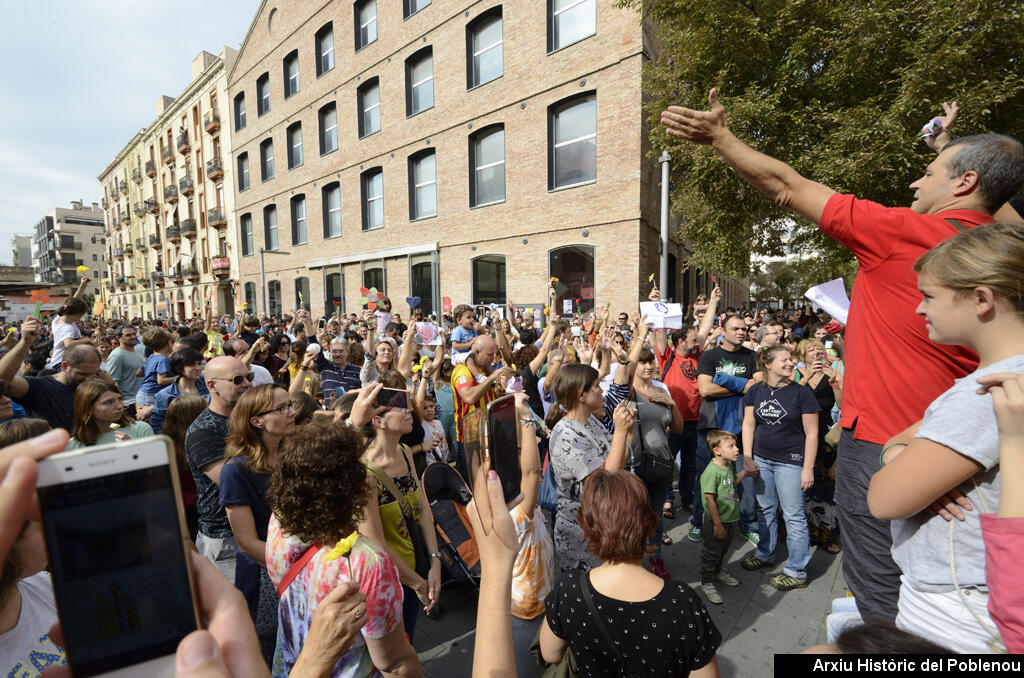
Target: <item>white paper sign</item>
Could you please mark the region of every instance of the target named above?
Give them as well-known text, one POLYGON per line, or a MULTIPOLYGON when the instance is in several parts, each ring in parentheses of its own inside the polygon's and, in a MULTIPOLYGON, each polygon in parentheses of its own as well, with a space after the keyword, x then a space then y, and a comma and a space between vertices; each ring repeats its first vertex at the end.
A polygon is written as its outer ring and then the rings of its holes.
POLYGON ((807 290, 804 296, 819 306, 841 323, 846 326, 850 305, 850 301, 847 295, 843 279, 839 278, 813 287, 807 290))
POLYGON ((573 303, 571 299, 563 300, 563 314, 572 314, 572 303, 573 303))
POLYGON ((668 303, 667 302, 640 302, 640 309, 641 315, 646 315, 646 320, 653 328, 660 329, 682 329, 683 325, 683 312, 679 303, 668 303))
POLYGON ((442 336, 438 330, 438 328, 433 322, 416 322, 416 342, 425 346, 434 346, 442 344, 442 336))

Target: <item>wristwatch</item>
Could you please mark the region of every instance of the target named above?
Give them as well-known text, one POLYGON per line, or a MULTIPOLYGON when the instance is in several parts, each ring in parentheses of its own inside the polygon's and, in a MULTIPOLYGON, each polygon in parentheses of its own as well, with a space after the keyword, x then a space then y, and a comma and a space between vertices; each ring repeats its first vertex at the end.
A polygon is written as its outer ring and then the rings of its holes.
POLYGON ((429 554, 430 559, 431 558, 436 558, 440 559, 441 557, 441 553, 439 552, 436 552, 429 554))

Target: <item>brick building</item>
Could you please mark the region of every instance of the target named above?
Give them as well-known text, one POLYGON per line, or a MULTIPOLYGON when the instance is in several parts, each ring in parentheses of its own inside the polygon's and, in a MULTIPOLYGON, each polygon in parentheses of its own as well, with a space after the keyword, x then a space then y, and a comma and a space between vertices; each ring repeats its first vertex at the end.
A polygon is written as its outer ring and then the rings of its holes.
MULTIPOLYGON (((561 281, 559 305, 571 298, 585 311, 610 301, 614 310, 631 307, 646 293, 647 277, 658 269, 660 171, 651 156, 642 108, 642 68, 655 46, 652 27, 635 13, 595 0, 515 0, 479 2, 439 0, 374 1, 266 0, 260 5, 228 77, 230 112, 235 219, 239 229, 241 297, 250 309, 279 314, 303 303, 316 313, 359 309, 360 287, 376 287, 395 300, 395 309, 406 314, 405 296, 419 296, 426 311, 440 312, 444 296, 457 302, 541 304, 551 275, 561 281)), ((673 278, 661 284, 665 296, 686 302, 707 287, 707 275, 678 271, 689 252, 673 235, 669 253, 673 278)), ((728 283, 726 303, 743 303, 746 284, 728 283)))

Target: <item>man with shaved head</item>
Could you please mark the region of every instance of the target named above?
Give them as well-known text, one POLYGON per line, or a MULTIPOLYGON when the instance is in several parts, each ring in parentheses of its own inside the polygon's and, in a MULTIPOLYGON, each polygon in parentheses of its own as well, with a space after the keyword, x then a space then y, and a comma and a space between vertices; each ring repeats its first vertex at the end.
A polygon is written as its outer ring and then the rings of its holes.
POLYGON ((499 380, 513 375, 511 369, 506 366, 492 371, 498 351, 495 341, 490 337, 481 335, 472 340, 470 348, 471 354, 467 361, 471 361, 477 372, 475 379, 467 364, 457 364, 453 370, 451 379, 456 419, 456 450, 458 471, 468 478, 463 442, 462 418, 477 408, 486 408, 487 404, 500 395, 499 380))
POLYGON ((17 372, 26 355, 40 335, 41 324, 37 318, 30 317, 22 324, 21 338, 17 345, 0 359, 0 379, 8 384, 10 397, 20 405, 47 421, 54 428, 72 429, 75 391, 78 385, 100 374, 101 357, 96 347, 90 344, 75 344, 64 350, 59 374, 42 377, 17 377, 17 372))
POLYGON ((211 359, 203 373, 210 393, 210 405, 195 420, 187 431, 185 441, 185 455, 197 487, 198 534, 196 544, 198 552, 209 560, 230 581, 234 582, 236 543, 225 511, 219 502, 219 486, 220 472, 224 462, 225 443, 228 433, 228 420, 234 405, 251 386, 254 376, 250 368, 236 357, 222 356, 211 359))

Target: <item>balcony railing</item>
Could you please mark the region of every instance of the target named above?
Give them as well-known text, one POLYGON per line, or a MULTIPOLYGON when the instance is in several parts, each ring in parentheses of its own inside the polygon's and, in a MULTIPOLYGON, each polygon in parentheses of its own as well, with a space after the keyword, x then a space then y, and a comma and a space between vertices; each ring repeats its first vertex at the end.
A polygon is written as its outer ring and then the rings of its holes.
POLYGON ((147 210, 146 206, 143 203, 137 202, 133 204, 133 211, 136 216, 141 217, 146 214, 147 210))
POLYGON ((150 234, 149 237, 149 245, 152 247, 160 247, 161 241, 159 235, 155 234, 150 234))
POLYGON ((226 227, 226 217, 223 213, 220 208, 215 207, 207 210, 207 221, 208 225, 219 229, 226 227))
POLYGON ((172 204, 178 202, 178 190, 175 185, 171 184, 164 188, 164 200, 172 204))
POLYGON ((209 179, 215 181, 221 179, 223 176, 223 171, 222 162, 220 157, 216 157, 206 162, 206 172, 209 179))
POLYGON ((161 153, 162 162, 165 164, 173 164, 174 160, 174 155, 173 150, 169 148, 164 148, 161 153))
POLYGON ((150 279, 158 286, 164 286, 165 282, 164 276, 161 271, 157 270, 151 273, 150 279))
POLYGON ((230 269, 231 265, 230 258, 226 257, 220 257, 212 259, 212 270, 214 275, 218 277, 225 277, 230 275, 230 269))
POLYGON ((106 209, 108 205, 108 201, 106 197, 102 197, 104 198, 101 198, 101 207, 102 209, 106 209))
POLYGON ((62 250, 77 250, 79 251, 83 249, 82 243, 75 241, 69 243, 67 242, 62 242, 57 241, 55 249, 62 250))
POLYGON ((169 242, 180 242, 180 230, 178 224, 173 224, 166 227, 166 237, 169 242))
POLYGON ((219 112, 216 108, 207 112, 204 116, 204 128, 208 133, 212 133, 220 129, 220 123, 219 112))
POLYGON ((142 172, 140 168, 136 167, 131 170, 131 178, 136 185, 141 184, 142 180, 142 172))
POLYGON ((152 178, 156 176, 157 172, 155 165, 152 161, 145 161, 145 171, 146 175, 152 178))
POLYGON ((134 254, 133 247, 131 243, 125 243, 123 247, 123 251, 125 255, 130 256, 134 254))
POLYGON ((185 196, 191 196, 194 191, 194 183, 191 177, 187 176, 183 177, 179 180, 179 185, 180 193, 185 196))
POLYGON ((192 218, 181 220, 179 231, 182 236, 195 238, 196 234, 196 220, 192 218))
POLYGON ((127 184, 126 180, 122 179, 120 179, 118 183, 118 185, 119 189, 122 193, 127 191, 127 184))
POLYGON ((195 266, 190 266, 185 267, 184 272, 185 276, 191 279, 198 279, 200 276, 200 272, 195 266))
POLYGON ((158 214, 160 209, 158 202, 154 199, 146 199, 144 203, 147 210, 149 212, 152 214, 158 214))
POLYGON ((140 252, 148 250, 148 245, 146 239, 140 237, 135 240, 135 246, 140 252))
POLYGON ((188 153, 190 149, 190 145, 188 133, 187 131, 183 131, 177 135, 176 145, 177 151, 183 154, 188 153))

